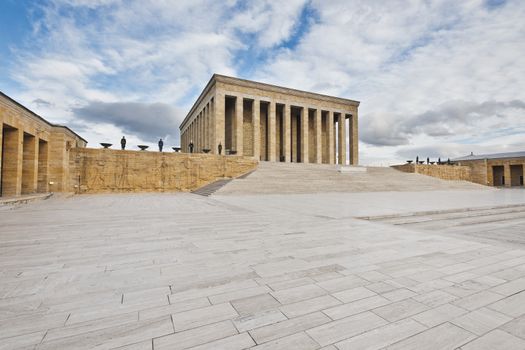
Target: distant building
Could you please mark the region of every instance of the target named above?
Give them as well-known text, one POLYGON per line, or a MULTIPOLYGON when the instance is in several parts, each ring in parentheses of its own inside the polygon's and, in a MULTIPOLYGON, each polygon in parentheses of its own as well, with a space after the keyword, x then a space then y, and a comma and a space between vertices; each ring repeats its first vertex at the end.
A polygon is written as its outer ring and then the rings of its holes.
POLYGON ((231 154, 252 157, 258 160, 289 162, 337 164, 346 164, 348 158, 351 165, 358 165, 358 101, 330 96, 214 74, 180 126, 181 136, 181 147, 184 152, 189 152, 189 145, 193 143, 195 153, 208 152, 217 154, 220 147, 223 154, 231 154))
POLYGON ((491 154, 477 155, 472 154, 464 157, 453 159, 454 162, 460 165, 469 166, 471 169, 471 181, 484 185, 495 186, 504 186, 508 187, 515 186, 524 186, 525 151, 523 152, 515 152, 491 154))

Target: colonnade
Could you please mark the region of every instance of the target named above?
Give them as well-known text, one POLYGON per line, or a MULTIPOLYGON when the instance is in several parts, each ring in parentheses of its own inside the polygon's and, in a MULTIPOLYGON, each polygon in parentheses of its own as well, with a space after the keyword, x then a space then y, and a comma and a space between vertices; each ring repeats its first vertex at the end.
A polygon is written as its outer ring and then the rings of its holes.
POLYGON ((181 147, 184 152, 190 152, 189 143, 193 143, 193 153, 209 152, 217 154, 220 148, 222 154, 231 154, 255 157, 260 160, 290 162, 358 165, 357 107, 349 110, 332 109, 314 105, 307 105, 285 101, 277 101, 257 97, 223 93, 218 91, 207 102, 201 103, 201 107, 181 130, 181 147))
POLYGON ((1 164, 0 169, 0 196, 13 196, 48 191, 47 183, 48 163, 48 142, 21 129, 0 123, 0 160, 1 164))

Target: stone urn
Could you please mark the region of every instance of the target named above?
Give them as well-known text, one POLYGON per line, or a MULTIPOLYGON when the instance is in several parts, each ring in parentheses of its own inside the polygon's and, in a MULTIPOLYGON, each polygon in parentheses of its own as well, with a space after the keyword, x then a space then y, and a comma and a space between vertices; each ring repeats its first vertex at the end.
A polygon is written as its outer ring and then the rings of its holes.
POLYGON ((142 151, 144 151, 150 147, 147 145, 138 145, 138 148, 142 151))
POLYGON ((207 152, 208 154, 211 150, 207 148, 202 149, 203 152, 207 154, 207 152))
POLYGON ((100 143, 101 146, 106 149, 112 146, 112 144, 110 143, 100 143))

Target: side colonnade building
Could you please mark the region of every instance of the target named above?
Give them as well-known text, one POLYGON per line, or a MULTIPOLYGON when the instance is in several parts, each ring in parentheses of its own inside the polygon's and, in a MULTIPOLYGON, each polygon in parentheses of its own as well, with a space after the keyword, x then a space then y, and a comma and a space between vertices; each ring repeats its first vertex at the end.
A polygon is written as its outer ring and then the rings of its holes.
POLYGON ((218 154, 221 148, 223 154, 235 154, 241 156, 250 156, 264 161, 351 165, 358 165, 358 101, 324 95, 214 74, 180 126, 182 152, 190 152, 190 143, 193 143, 193 153, 207 152, 218 154))
POLYGON ((65 126, 52 124, 0 91, 0 197, 9 197, 27 194, 42 193, 60 191, 65 191, 69 182, 69 151, 75 147, 85 147, 88 142, 65 126))

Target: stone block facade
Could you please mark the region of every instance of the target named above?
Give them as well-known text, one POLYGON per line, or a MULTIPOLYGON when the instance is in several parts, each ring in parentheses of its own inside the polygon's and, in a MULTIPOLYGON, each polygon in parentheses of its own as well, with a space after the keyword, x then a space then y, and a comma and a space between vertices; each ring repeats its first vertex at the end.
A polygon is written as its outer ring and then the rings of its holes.
POLYGON ((58 192, 67 190, 69 180, 68 167, 70 150, 74 147, 85 147, 88 142, 66 127, 52 124, 4 94, 0 92, 0 196, 6 197, 43 192, 58 192))
POLYGON ((257 166, 257 162, 252 157, 232 156, 222 156, 210 154, 168 153, 155 152, 101 149, 77 148, 70 151, 70 192, 81 193, 138 192, 191 191, 221 178, 234 178, 251 171, 257 166))
POLYGON ((419 165, 411 164, 405 164, 401 165, 397 165, 391 166, 400 171, 411 173, 416 173, 446 180, 467 181, 471 181, 471 171, 470 167, 465 166, 453 165, 439 165, 417 164, 419 165))
POLYGON ((472 179, 473 182, 485 185, 492 186, 517 187, 524 187, 525 157, 510 157, 508 158, 490 158, 458 161, 458 163, 471 169, 472 179))
POLYGON ((190 152, 190 143, 194 153, 201 153, 208 150, 213 154, 218 154, 220 147, 224 154, 234 154, 252 157, 258 160, 271 161, 358 165, 358 101, 324 95, 214 74, 180 126, 181 136, 181 147, 184 152, 190 152))

